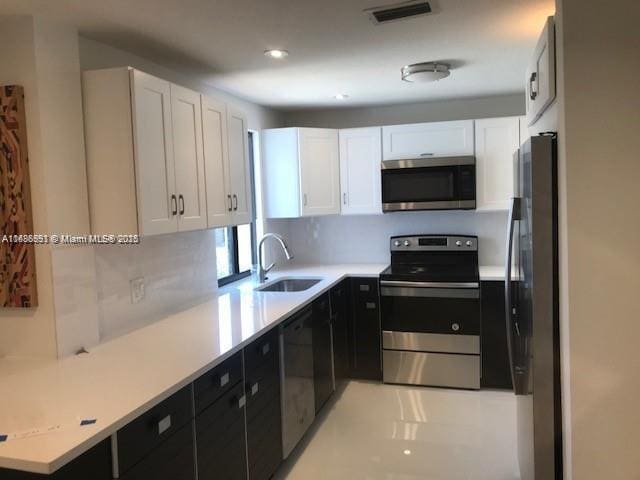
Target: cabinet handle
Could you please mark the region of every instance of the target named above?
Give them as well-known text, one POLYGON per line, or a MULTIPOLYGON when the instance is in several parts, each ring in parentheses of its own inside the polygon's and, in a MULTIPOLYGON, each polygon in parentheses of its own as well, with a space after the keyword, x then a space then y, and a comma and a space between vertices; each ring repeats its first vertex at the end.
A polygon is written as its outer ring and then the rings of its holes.
POLYGON ((426 153, 421 153, 420 156, 432 156, 435 154, 428 152, 426 153))
POLYGON ((171 427, 171 415, 168 415, 162 419, 158 422, 158 435, 161 435, 171 427))
POLYGON ((270 351, 270 345, 268 342, 261 347, 261 352, 263 356, 267 355, 270 351))
POLYGON ((245 406, 246 402, 246 397, 247 396, 243 395, 238 399, 238 408, 241 409, 245 406))
POLYGON ((238 210, 238 198, 236 194, 233 194, 234 204, 233 210, 236 211, 238 210))
POLYGON ((307 194, 305 194, 307 193, 303 194, 303 205, 306 206, 307 206, 307 194))
POLYGON ((185 211, 185 207, 184 198, 182 194, 180 194, 178 198, 179 198, 180 206, 180 214, 181 216, 184 215, 185 211))
POLYGON ((251 386, 251 395, 254 396, 258 393, 259 387, 258 381, 251 386))
POLYGON ((171 196, 172 208, 172 214, 174 217, 177 213, 178 209, 177 204, 177 200, 175 194, 172 194, 171 196))
POLYGON ((229 194, 227 195, 229 204, 228 211, 231 212, 233 208, 232 205, 232 196, 229 194))
POLYGON ((224 387, 229 381, 230 376, 228 372, 220 376, 220 387, 224 387))
POLYGON ((533 85, 537 78, 537 72, 532 72, 529 81, 529 96, 531 100, 535 100, 537 98, 538 92, 534 90, 533 85))
POLYGON ((369 309, 376 309, 376 303, 372 302, 366 302, 366 308, 369 309))
POLYGON ((346 192, 344 193, 343 194, 343 204, 346 205, 347 203, 347 196, 346 192))

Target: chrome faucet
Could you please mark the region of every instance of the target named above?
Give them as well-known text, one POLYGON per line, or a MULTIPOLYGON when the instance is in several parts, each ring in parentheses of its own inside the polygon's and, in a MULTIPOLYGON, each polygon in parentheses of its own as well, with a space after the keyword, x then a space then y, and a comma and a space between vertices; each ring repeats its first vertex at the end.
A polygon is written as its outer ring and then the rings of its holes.
POLYGON ((266 239, 273 238, 278 241, 282 248, 286 256, 287 260, 291 260, 293 256, 290 252, 282 236, 278 234, 274 233, 266 233, 261 239, 258 244, 258 274, 260 283, 264 283, 266 279, 266 274, 275 266, 275 262, 267 267, 263 267, 263 250, 262 246, 266 239))

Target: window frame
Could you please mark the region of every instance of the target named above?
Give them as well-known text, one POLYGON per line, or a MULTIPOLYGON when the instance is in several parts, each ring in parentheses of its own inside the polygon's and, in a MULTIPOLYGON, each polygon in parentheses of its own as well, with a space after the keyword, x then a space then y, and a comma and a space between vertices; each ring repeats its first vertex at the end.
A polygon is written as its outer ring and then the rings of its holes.
POLYGON ((257 264, 256 239, 255 191, 254 144, 254 137, 257 133, 252 131, 248 131, 248 146, 250 174, 250 180, 252 204, 252 221, 247 224, 241 224, 250 226, 251 247, 251 260, 252 266, 249 270, 240 271, 239 258, 238 229, 238 225, 227 226, 218 228, 228 229, 228 238, 232 241, 229 249, 230 257, 230 265, 233 272, 229 275, 217 279, 218 287, 222 287, 229 284, 247 277, 251 275, 253 268, 257 264))

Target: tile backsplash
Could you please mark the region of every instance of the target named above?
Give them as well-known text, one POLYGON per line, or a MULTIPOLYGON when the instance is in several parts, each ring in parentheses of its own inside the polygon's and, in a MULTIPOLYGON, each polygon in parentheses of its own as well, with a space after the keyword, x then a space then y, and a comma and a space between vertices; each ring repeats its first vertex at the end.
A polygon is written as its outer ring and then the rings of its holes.
POLYGON ((62 357, 73 353, 81 347, 88 348, 98 343, 109 340, 146 325, 203 300, 217 291, 215 243, 213 230, 164 235, 142 238, 140 245, 106 245, 58 249, 53 251, 54 263, 53 273, 58 335, 58 355, 62 357), (131 279, 144 278, 144 298, 136 304, 131 301, 131 279))

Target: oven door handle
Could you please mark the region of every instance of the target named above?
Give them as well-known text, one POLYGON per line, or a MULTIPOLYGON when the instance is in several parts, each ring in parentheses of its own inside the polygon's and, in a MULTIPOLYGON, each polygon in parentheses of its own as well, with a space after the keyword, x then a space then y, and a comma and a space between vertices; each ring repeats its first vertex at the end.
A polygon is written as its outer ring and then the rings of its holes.
POLYGON ((440 289, 445 288, 468 289, 475 289, 479 288, 479 282, 430 282, 408 281, 384 280, 380 280, 380 286, 399 287, 431 288, 438 288, 440 289))
POLYGON ((439 298, 452 298, 475 299, 479 299, 479 288, 426 288, 403 286, 381 286, 380 293, 382 297, 406 297, 439 298))

